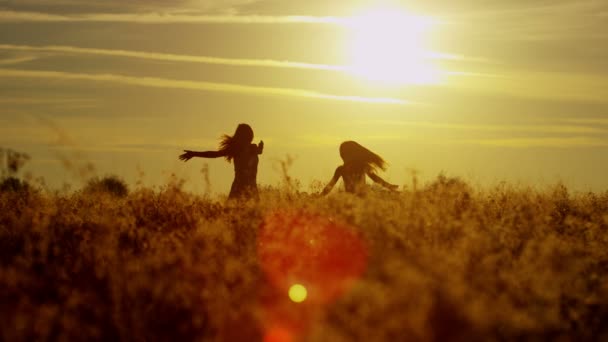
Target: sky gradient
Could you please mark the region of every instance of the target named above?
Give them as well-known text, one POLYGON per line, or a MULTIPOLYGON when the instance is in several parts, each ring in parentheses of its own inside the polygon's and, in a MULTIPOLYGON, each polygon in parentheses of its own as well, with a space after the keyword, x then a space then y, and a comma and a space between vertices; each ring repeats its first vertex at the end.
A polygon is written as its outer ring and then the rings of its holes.
MULTIPOLYGON (((608 185, 608 1, 461 1, 429 2, 315 1, 228 1, 0 0, 0 146, 28 153, 32 158, 24 171, 35 177, 44 177, 51 188, 83 181, 82 170, 92 163, 95 175, 118 174, 132 184, 139 179, 149 185, 162 183, 173 173, 188 180, 187 186, 196 192, 205 189, 201 169, 207 163, 213 192, 227 194, 232 177, 232 166, 224 161, 195 159, 185 164, 176 159, 182 149, 214 150, 222 133, 232 134, 238 123, 248 122, 266 146, 259 165, 258 183, 275 185, 280 182, 279 160, 295 157, 290 173, 306 186, 313 180, 328 181, 340 160, 337 149, 341 141, 355 140, 384 157, 391 164, 383 176, 392 183, 411 185, 410 171, 415 168, 423 180, 432 178, 442 171, 484 186, 504 181, 540 186, 560 181, 578 190, 606 191, 608 185), (389 84, 364 79, 351 72, 353 31, 348 19, 380 6, 400 9, 414 18, 425 18, 433 23, 422 38, 426 53, 421 57, 441 74, 441 82, 389 84)), ((395 31, 377 38, 387 46, 402 47, 406 57, 414 51, 403 44, 407 32, 395 31)))

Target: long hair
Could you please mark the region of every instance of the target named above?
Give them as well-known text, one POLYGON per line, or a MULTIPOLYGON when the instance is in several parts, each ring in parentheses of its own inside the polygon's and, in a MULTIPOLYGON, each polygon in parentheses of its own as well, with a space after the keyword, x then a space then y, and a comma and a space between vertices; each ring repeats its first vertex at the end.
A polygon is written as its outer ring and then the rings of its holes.
POLYGON ((236 155, 239 151, 248 146, 252 142, 254 135, 252 128, 247 124, 242 123, 238 125, 234 135, 231 136, 224 134, 221 138, 219 150, 221 152, 226 152, 226 160, 230 162, 236 155))
POLYGON ((362 169, 373 170, 377 169, 386 170, 386 162, 381 157, 354 141, 345 141, 340 146, 340 155, 345 164, 349 164, 362 169))

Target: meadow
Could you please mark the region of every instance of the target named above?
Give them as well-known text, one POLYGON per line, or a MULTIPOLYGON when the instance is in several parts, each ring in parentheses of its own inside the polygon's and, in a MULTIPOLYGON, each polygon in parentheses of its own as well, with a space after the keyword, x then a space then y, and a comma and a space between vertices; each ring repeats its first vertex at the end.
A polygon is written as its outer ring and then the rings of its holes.
POLYGON ((361 198, 335 190, 328 197, 317 197, 318 185, 304 192, 294 186, 262 187, 260 203, 227 204, 223 199, 184 191, 182 181, 174 179, 157 188, 137 186, 125 193, 103 186, 68 192, 55 192, 34 188, 6 187, 0 194, 0 341, 98 340, 153 341, 475 341, 536 340, 581 341, 608 339, 608 193, 573 193, 561 184, 541 189, 505 183, 485 188, 473 187, 465 181, 440 175, 432 181, 394 193, 374 189, 361 198), (297 303, 287 293, 296 283, 307 289, 306 298, 297 303))

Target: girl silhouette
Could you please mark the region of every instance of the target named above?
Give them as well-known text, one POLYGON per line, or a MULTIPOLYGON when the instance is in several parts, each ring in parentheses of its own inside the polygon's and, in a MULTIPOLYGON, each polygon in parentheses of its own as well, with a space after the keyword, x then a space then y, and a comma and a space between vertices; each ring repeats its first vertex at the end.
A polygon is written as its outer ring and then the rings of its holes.
POLYGON ((220 147, 218 151, 209 151, 201 152, 186 150, 179 157, 180 160, 187 161, 193 157, 212 158, 225 157, 228 162, 234 161, 235 177, 230 190, 229 199, 248 199, 250 198, 259 199, 256 177, 257 178, 258 155, 262 154, 264 145, 262 140, 258 145, 252 143, 254 135, 252 128, 246 124, 239 124, 233 136, 225 135, 221 138, 220 147))
POLYGON ((323 190, 321 195, 325 195, 329 193, 342 176, 346 192, 359 194, 364 192, 366 187, 365 176, 369 176, 373 181, 391 190, 396 190, 399 186, 388 183, 374 172, 378 169, 386 170, 386 163, 381 157, 354 141, 345 141, 340 146, 340 155, 345 164, 337 167, 333 177, 323 190))

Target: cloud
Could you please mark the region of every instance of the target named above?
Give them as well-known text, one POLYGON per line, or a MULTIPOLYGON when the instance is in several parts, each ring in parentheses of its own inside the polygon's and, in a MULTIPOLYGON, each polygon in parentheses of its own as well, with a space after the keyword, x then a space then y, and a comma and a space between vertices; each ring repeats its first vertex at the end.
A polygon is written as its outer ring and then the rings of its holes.
MULTIPOLYGON (((41 110, 48 111, 48 110, 62 112, 68 110, 86 110, 100 106, 99 100, 88 97, 77 97, 40 94, 36 94, 20 95, 15 92, 8 93, 0 95, 0 121, 5 117, 22 117, 30 115, 32 110, 37 111, 41 110)), ((20 87, 17 87, 17 92, 20 87)))
MULTIPOLYGON (((107 56, 137 58, 142 59, 157 60, 179 62, 185 62, 211 64, 237 66, 246 66, 263 67, 284 68, 305 69, 339 71, 347 71, 347 67, 334 65, 319 64, 263 59, 235 59, 205 56, 184 55, 161 53, 121 50, 86 48, 67 46, 32 46, 20 45, 0 44, 0 49, 16 51, 29 51, 54 52, 72 54, 86 54, 107 56)), ((21 60, 16 58, 14 63, 26 61, 34 58, 21 60)), ((0 64, 4 64, 1 59, 0 64)))
POLYGON ((574 124, 587 125, 608 125, 608 118, 597 117, 595 118, 570 118, 558 119, 558 121, 570 123, 574 124))
POLYGON ((479 5, 474 8, 456 8, 451 12, 441 17, 441 21, 449 27, 467 27, 471 29, 471 34, 495 40, 526 41, 557 41, 567 39, 600 39, 608 36, 607 23, 601 14, 608 10, 608 2, 601 0, 588 0, 586 1, 552 1, 548 2, 530 1, 513 3, 507 2, 479 5))
POLYGON ((12 0, 0 0, 0 6, 8 10, 19 11, 33 11, 55 13, 93 13, 103 12, 108 13, 154 11, 195 11, 203 13, 235 13, 238 7, 249 4, 258 0, 214 0, 210 1, 192 0, 20 0, 16 1, 12 0))
POLYGON ((36 56, 18 56, 20 57, 16 57, 4 59, 0 59, 0 65, 11 65, 25 63, 34 60, 38 59, 37 58, 36 56))
MULTIPOLYGON (((90 48, 86 48, 71 46, 59 46, 55 45, 43 46, 15 45, 11 44, 0 44, 0 50, 53 53, 76 54, 86 54, 90 55, 120 57, 176 62, 197 63, 217 65, 237 66, 246 67, 259 67, 316 70, 340 72, 348 73, 352 72, 352 67, 344 65, 334 65, 264 59, 224 58, 220 57, 189 55, 125 50, 90 48)), ((459 61, 472 61, 480 63, 490 63, 482 58, 477 58, 433 52, 429 52, 426 57, 429 59, 459 61)), ((16 64, 36 59, 35 55, 27 57, 6 60, 6 64, 16 64)), ((474 76, 474 74, 461 72, 457 73, 453 72, 446 72, 450 75, 467 76, 474 76)), ((0 59, 0 65, 5 64, 0 59)))
POLYGON ((148 24, 200 23, 235 24, 341 24, 344 20, 336 17, 300 16, 291 16, 293 15, 279 16, 249 15, 245 16, 233 15, 205 15, 173 13, 93 13, 68 15, 60 14, 54 14, 35 12, 11 11, 0 11, 0 22, 118 22, 148 24))
POLYGON ((607 140, 590 137, 581 136, 579 137, 565 137, 561 138, 557 137, 542 137, 496 139, 482 139, 460 140, 459 143, 492 146, 500 147, 521 148, 543 147, 552 148, 571 148, 594 147, 604 147, 608 146, 608 142, 607 140))
POLYGON ((474 131, 497 132, 526 132, 564 134, 585 133, 589 134, 598 133, 608 133, 608 129, 578 125, 549 125, 545 124, 535 125, 493 124, 495 125, 483 124, 465 124, 441 122, 409 121, 393 120, 362 120, 355 123, 368 126, 373 125, 406 126, 423 128, 457 130, 474 131))
POLYGON ((146 152, 150 153, 155 152, 180 151, 183 150, 183 146, 167 144, 138 144, 121 143, 117 144, 111 144, 81 145, 70 145, 54 144, 49 146, 49 149, 57 151, 67 151, 83 153, 86 152, 93 152, 116 153, 120 152, 125 153, 131 153, 135 152, 139 153, 146 152))
MULTIPOLYGON (((0 14, 0 22, 20 22, 24 21, 47 22, 119 22, 157 24, 168 23, 220 23, 257 24, 292 23, 343 24, 349 19, 343 17, 311 15, 284 15, 295 13, 339 13, 344 14, 352 12, 353 8, 361 7, 362 3, 354 4, 350 1, 334 1, 330 7, 326 2, 319 2, 315 4, 291 1, 273 2, 243 0, 197 1, 191 0, 169 1, 158 0, 154 1, 140 0, 121 1, 109 0, 105 1, 87 0, 82 1, 70 0, 49 1, 43 0, 22 0, 6 3, 0 14), (259 13, 276 13, 276 15, 263 15, 259 13), (317 10, 310 11, 311 6, 317 10)), ((447 30, 453 30, 454 26, 471 28, 472 34, 497 39, 520 40, 555 40, 567 37, 607 37, 605 17, 608 12, 608 3, 603 0, 588 0, 586 1, 530 1, 513 3, 501 1, 467 2, 452 2, 448 4, 420 4, 418 12, 430 14, 435 13, 437 21, 447 25, 447 30)))
MULTIPOLYGON (((290 146, 299 147, 320 147, 337 146, 342 142, 348 139, 343 136, 335 135, 330 135, 316 134, 314 135, 300 135, 292 137, 288 143, 290 146)), ((357 134, 357 141, 362 142, 396 142, 409 141, 426 142, 426 139, 417 139, 400 134, 357 134)))
POLYGON ((257 95, 266 95, 283 96, 341 101, 386 104, 408 104, 409 102, 404 100, 393 98, 353 96, 330 94, 301 89, 265 87, 260 87, 235 84, 180 80, 169 79, 150 77, 138 77, 109 74, 95 74, 73 73, 54 71, 17 70, 11 69, 0 69, 0 77, 13 78, 30 78, 59 79, 79 81, 94 81, 111 82, 134 86, 162 88, 223 92, 257 95))
POLYGON ((488 74, 465 74, 453 75, 452 79, 447 81, 447 86, 483 94, 496 94, 522 98, 530 98, 565 101, 608 103, 606 92, 608 88, 608 78, 601 74, 595 73, 563 72, 525 71, 510 68, 504 68, 499 72, 488 74))
POLYGON ((83 98, 56 98, 20 97, 11 97, 9 98, 0 98, 0 104, 7 104, 28 105, 43 104, 47 105, 51 104, 66 105, 89 106, 96 104, 98 100, 83 98))

